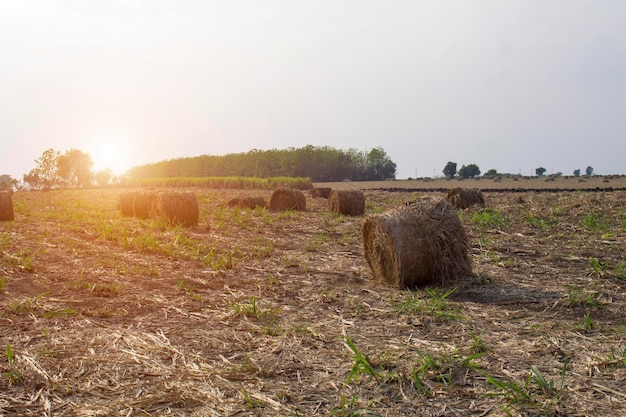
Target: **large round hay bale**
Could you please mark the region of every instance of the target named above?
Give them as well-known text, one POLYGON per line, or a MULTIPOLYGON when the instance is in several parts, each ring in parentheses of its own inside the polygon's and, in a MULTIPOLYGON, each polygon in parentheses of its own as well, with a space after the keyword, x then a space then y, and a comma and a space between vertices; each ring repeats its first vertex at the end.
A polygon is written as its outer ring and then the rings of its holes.
POLYGON ((267 203, 263 197, 257 197, 246 196, 242 197, 236 197, 228 201, 227 205, 230 207, 234 207, 254 209, 257 207, 267 208, 267 203))
POLYGON ((359 216, 364 214, 365 208, 365 197, 362 191, 355 190, 332 190, 328 199, 328 207, 330 212, 353 216, 359 216))
POLYGON ((329 196, 332 190, 330 187, 318 187, 311 189, 310 193, 312 198, 325 198, 325 199, 329 198, 329 196))
POLYGON ((155 206, 158 193, 152 190, 143 190, 136 193, 134 197, 133 204, 133 212, 135 216, 139 218, 146 219, 154 216, 155 206))
POLYGON ((12 197, 12 192, 7 190, 2 190, 4 191, 0 191, 0 221, 14 221, 14 213, 12 197))
POLYGON ((461 209, 465 209, 470 207, 474 205, 485 206, 485 201, 482 192, 479 190, 473 189, 457 188, 453 188, 448 191, 446 199, 454 208, 461 209))
POLYGON ((135 191, 125 191, 118 193, 118 208, 122 215, 127 216, 134 216, 134 211, 133 207, 135 195, 138 193, 135 191))
POLYGON ((160 217, 175 225, 190 226, 197 225, 199 220, 199 206, 197 196, 191 192, 158 192, 155 204, 155 214, 160 217))
POLYGON ((270 200, 269 207, 271 211, 285 211, 289 210, 306 211, 306 199, 304 195, 301 191, 284 187, 281 187, 273 191, 270 200))
POLYGON ((453 207, 444 201, 435 202, 425 201, 408 207, 395 209, 382 214, 370 216, 365 220, 362 229, 365 258, 377 281, 402 289, 431 284, 439 284, 443 285, 456 281, 471 272, 471 265, 468 253, 468 241, 466 233, 453 207))

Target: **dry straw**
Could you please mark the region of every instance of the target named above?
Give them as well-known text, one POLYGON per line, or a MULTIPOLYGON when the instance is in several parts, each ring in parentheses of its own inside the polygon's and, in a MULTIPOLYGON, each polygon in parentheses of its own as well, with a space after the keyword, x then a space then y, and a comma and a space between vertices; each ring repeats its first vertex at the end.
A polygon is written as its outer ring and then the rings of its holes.
POLYGON ((310 193, 312 198, 325 198, 325 199, 329 198, 330 194, 332 190, 330 187, 317 187, 312 189, 310 193))
POLYGON ((480 190, 472 189, 458 188, 454 188, 449 190, 446 198, 447 202, 451 204, 454 208, 459 209, 465 209, 475 205, 481 206, 485 206, 485 201, 482 193, 480 190))
POLYGON ((133 212, 135 216, 139 218, 146 219, 154 216, 155 207, 158 194, 156 191, 148 190, 143 190, 135 194, 133 201, 133 212))
POLYGON ((269 207, 271 211, 285 211, 289 210, 306 211, 306 199, 304 195, 301 191, 284 187, 282 187, 275 190, 272 194, 270 200, 269 207))
POLYGON ((0 191, 0 221, 14 221, 14 212, 12 198, 12 193, 9 191, 0 191))
POLYGON ((118 193, 118 208, 123 216, 134 216, 134 211, 133 206, 135 195, 138 193, 135 191, 126 191, 118 193))
POLYGON ((199 218, 199 206, 197 196, 191 192, 159 192, 156 198, 155 209, 155 214, 160 217, 168 221, 170 224, 186 226, 193 226, 198 224, 199 218))
POLYGON ((404 208, 400 208, 378 215, 368 217, 362 227, 365 258, 377 281, 402 289, 431 284, 439 284, 444 285, 458 280, 471 273, 471 265, 468 253, 468 241, 466 233, 455 210, 445 201, 435 202, 426 201, 404 208))
POLYGON ((349 191, 345 190, 334 190, 329 194, 328 205, 329 212, 332 212, 346 215, 357 216, 363 215, 365 210, 365 197, 362 191, 354 190, 349 191))
POLYGON ((227 202, 228 207, 234 207, 255 209, 257 207, 267 208, 267 203, 263 197, 257 197, 246 196, 242 197, 236 197, 227 202))

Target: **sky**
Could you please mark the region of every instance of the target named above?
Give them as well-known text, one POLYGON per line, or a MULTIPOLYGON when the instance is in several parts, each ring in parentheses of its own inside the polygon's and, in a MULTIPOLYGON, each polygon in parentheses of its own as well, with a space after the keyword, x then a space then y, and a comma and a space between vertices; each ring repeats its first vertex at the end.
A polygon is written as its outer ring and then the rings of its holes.
POLYGON ((204 1, 196 0, 1 0, 0 9, 0 173, 20 179, 37 165, 35 161, 50 147, 62 153, 75 148, 92 155, 95 170, 110 168, 119 175, 132 167, 173 158, 234 153, 311 145, 364 151, 381 146, 397 165, 397 178, 440 176, 447 161, 478 165, 483 173, 490 169, 533 176, 537 167, 569 175, 590 165, 596 174, 626 174, 626 0, 249 0, 204 1))

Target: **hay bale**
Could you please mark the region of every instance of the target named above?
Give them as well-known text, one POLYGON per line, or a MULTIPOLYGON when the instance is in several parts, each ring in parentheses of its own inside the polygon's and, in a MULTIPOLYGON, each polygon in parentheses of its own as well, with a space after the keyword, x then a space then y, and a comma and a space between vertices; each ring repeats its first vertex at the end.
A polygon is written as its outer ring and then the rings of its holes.
POLYGON ((365 220, 362 229, 365 258, 377 281, 402 289, 429 284, 447 284, 458 280, 471 272, 471 265, 468 253, 468 241, 466 233, 453 207, 444 201, 435 202, 425 201, 410 207, 395 209, 382 214, 370 216, 365 220))
POLYGON ((257 207, 267 208, 267 203, 263 197, 254 197, 247 196, 243 197, 236 197, 227 202, 228 207, 234 207, 254 209, 257 207))
POLYGON ((362 191, 354 190, 333 190, 330 194, 328 200, 328 207, 330 212, 354 216, 359 216, 364 214, 365 206, 365 197, 362 191))
POLYGON ((155 204, 155 214, 160 217, 168 221, 170 224, 186 226, 193 226, 198 224, 199 218, 199 205, 195 193, 189 192, 158 192, 155 204))
POLYGON ((133 206, 135 195, 138 193, 135 191, 126 191, 118 193, 118 208, 122 215, 127 216, 134 216, 134 211, 133 206))
POLYGON ((318 188, 314 188, 310 191, 312 199, 313 198, 325 198, 325 199, 329 198, 329 196, 332 190, 330 187, 316 187, 318 188))
POLYGON ((14 212, 12 198, 12 192, 7 190, 2 190, 4 191, 0 191, 0 221, 14 221, 14 212))
POLYGON ((454 208, 461 209, 465 209, 470 207, 474 205, 485 206, 485 201, 482 192, 479 190, 473 189, 457 188, 453 188, 448 191, 446 199, 454 208))
POLYGON ((155 206, 158 193, 156 191, 148 190, 144 190, 136 193, 133 200, 133 210, 134 216, 139 218, 146 219, 154 216, 155 206))
POLYGON ((304 195, 301 191, 284 187, 280 187, 273 192, 270 199, 269 207, 271 211, 285 211, 289 210, 306 211, 306 199, 304 195))

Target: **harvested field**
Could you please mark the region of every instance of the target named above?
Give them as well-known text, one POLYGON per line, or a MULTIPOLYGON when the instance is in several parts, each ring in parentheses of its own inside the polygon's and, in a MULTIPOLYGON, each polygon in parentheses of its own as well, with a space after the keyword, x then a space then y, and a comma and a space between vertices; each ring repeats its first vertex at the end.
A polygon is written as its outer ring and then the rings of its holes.
MULTIPOLYGON (((117 190, 60 190, 14 193, 15 220, 0 225, 0 415, 41 416, 303 416, 406 415, 477 416, 618 416, 626 412, 626 191, 580 192, 484 191, 487 206, 458 211, 467 232, 474 274, 454 287, 401 290, 375 283, 363 255, 361 228, 364 218, 328 213, 326 200, 307 198, 307 211, 272 211, 226 206, 241 190, 196 190, 201 218, 195 227, 172 227, 160 220, 122 216, 117 209, 117 190)), ((410 201, 445 199, 445 191, 395 190, 402 181, 384 182, 393 192, 371 184, 346 183, 342 186, 363 189, 366 199, 365 215, 381 213, 410 201)), ((271 193, 259 191, 257 196, 269 199, 271 193)))

